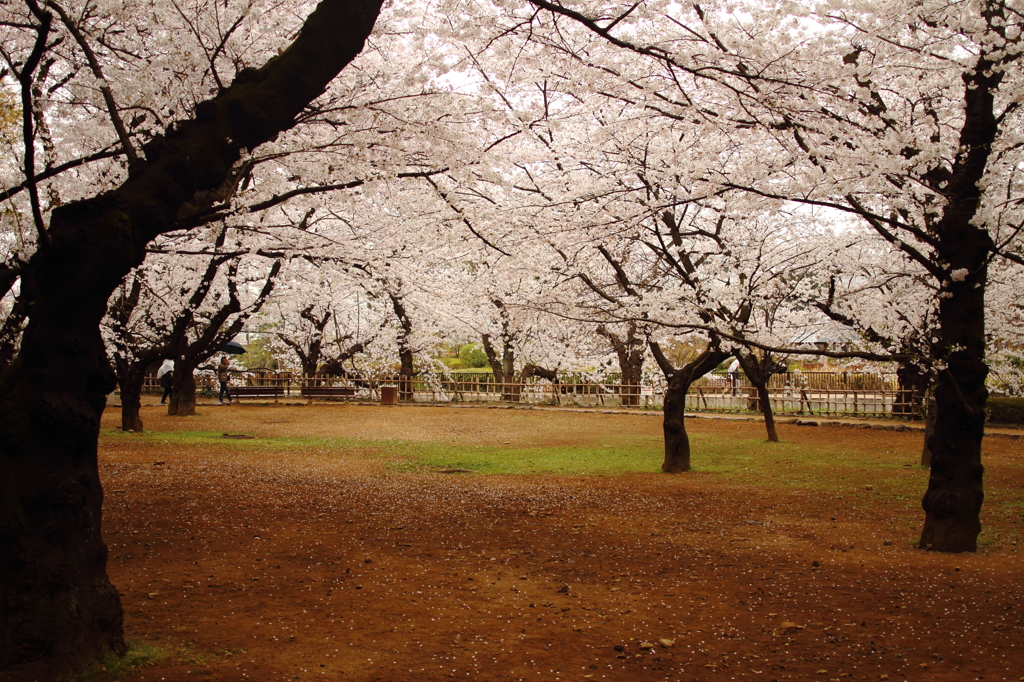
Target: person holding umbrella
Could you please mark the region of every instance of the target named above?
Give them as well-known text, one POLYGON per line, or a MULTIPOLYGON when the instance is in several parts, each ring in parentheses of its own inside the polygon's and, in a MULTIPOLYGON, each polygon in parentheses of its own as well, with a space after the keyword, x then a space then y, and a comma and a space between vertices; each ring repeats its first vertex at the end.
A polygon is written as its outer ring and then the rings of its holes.
POLYGON ((162 406, 171 394, 172 381, 174 366, 174 360, 170 357, 166 357, 157 372, 157 377, 163 390, 163 394, 160 403, 162 406))
POLYGON ((229 386, 230 375, 229 372, 229 358, 225 354, 217 368, 217 375, 220 386, 219 401, 222 405, 226 396, 230 405, 232 402, 229 386))

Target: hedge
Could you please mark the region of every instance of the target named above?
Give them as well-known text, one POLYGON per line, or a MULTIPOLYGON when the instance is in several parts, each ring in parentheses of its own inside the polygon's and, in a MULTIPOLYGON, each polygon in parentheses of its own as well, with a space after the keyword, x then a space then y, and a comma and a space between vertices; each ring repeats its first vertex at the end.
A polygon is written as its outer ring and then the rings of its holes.
POLYGON ((1024 398, 1018 397, 990 397, 987 401, 987 422, 994 424, 1002 424, 1024 426, 1024 398))

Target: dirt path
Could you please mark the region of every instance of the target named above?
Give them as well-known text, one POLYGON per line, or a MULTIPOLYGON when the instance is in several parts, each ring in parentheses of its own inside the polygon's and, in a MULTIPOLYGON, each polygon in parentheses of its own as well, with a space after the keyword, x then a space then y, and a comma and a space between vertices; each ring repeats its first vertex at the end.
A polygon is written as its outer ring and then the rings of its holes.
MULTIPOLYGON (((712 474, 596 476, 485 476, 395 472, 360 450, 255 453, 233 447, 195 448, 111 433, 119 414, 105 414, 100 463, 107 493, 105 524, 112 579, 123 594, 128 638, 155 644, 174 655, 125 678, 132 680, 780 680, 1024 680, 1024 654, 1021 650, 1024 566, 1015 544, 986 548, 976 555, 935 555, 913 549, 908 541, 919 529, 921 514, 912 503, 847 501, 842 495, 770 485, 738 486, 712 474)), ((591 442, 610 430, 638 438, 659 438, 658 419, 615 415, 372 407, 242 407, 208 408, 202 417, 174 420, 145 409, 147 430, 197 429, 263 435, 338 436, 524 445, 591 442)), ((843 438, 913 461, 920 446, 920 434, 784 426, 781 437, 811 444, 843 438)), ((1024 488, 1021 441, 994 438, 986 441, 987 474, 1024 488)), ((693 432, 757 437, 760 425, 695 419, 693 432)))

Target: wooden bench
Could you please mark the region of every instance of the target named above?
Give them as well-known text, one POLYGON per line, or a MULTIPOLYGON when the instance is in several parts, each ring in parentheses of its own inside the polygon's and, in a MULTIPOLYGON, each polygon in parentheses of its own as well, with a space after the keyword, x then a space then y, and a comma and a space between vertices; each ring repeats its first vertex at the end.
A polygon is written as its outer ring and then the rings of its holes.
POLYGON ((276 403, 284 394, 284 387, 280 385, 268 385, 264 386, 230 386, 230 392, 232 399, 253 398, 272 398, 276 403))
POLYGON ((301 396, 311 401, 316 398, 349 398, 355 396, 357 388, 349 386, 303 386, 301 389, 301 396))

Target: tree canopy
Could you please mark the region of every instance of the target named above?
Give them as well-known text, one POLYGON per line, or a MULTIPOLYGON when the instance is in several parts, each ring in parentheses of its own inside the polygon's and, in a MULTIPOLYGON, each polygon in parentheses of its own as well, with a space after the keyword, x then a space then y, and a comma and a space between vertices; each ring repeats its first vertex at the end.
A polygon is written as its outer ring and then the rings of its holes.
POLYGON ((602 366, 616 358, 623 376, 639 376, 647 351, 677 394, 665 402, 666 471, 688 469, 682 397, 692 381, 732 354, 752 362, 803 351, 806 338, 842 338, 832 356, 898 363, 934 387, 938 413, 921 548, 974 551, 983 499, 981 445, 988 387, 1019 391, 1024 145, 1021 1, 863 0, 698 3, 532 0, 395 0, 329 0, 284 4, 264 0, 16 1, 0 6, 0 141, 8 150, 0 164, 0 540, 0 606, 14 616, 0 628, 0 667, 22 675, 69 676, 88 657, 123 648, 119 600, 105 573, 95 438, 116 356, 122 384, 163 353, 198 359, 221 340, 215 334, 254 315, 306 369, 368 353, 411 374, 424 370, 426 351, 443 340, 479 343, 495 373, 515 377, 563 366, 602 366), (665 350, 681 339, 699 339, 700 353, 680 365, 665 350), (200 351, 203 319, 218 325, 200 351))

